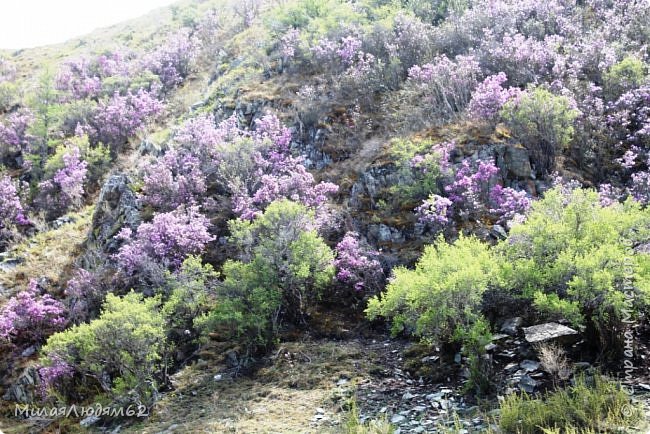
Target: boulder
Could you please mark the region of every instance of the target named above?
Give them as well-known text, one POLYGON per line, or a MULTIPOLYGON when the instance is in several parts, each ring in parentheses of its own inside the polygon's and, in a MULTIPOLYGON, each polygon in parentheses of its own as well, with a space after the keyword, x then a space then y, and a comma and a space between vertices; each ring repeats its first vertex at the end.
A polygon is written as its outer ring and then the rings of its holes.
POLYGON ((530 343, 538 343, 552 341, 572 341, 579 333, 569 327, 553 322, 528 327, 523 329, 525 334, 526 341, 530 343))
POLYGON ((88 243, 102 249, 108 253, 116 252, 119 247, 119 241, 114 238, 118 231, 125 226, 135 230, 140 222, 140 212, 136 194, 130 187, 130 180, 126 174, 116 174, 109 177, 101 189, 93 217, 91 230, 88 239, 88 243))
POLYGON ((13 384, 8 387, 3 397, 4 400, 27 404, 34 402, 37 387, 40 383, 40 377, 36 368, 34 367, 27 367, 13 384))
POLYGON ((504 161, 507 173, 506 176, 515 178, 526 179, 531 177, 532 170, 528 150, 522 147, 512 146, 506 146, 504 153, 504 161))

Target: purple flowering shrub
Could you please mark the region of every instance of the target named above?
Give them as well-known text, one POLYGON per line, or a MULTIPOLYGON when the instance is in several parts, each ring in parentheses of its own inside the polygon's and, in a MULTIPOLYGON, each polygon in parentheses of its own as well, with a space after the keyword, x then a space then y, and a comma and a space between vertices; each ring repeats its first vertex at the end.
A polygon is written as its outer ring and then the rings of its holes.
POLYGON ((114 256, 122 271, 128 275, 132 275, 147 265, 148 261, 160 264, 164 267, 178 268, 188 255, 201 253, 207 244, 215 239, 209 232, 210 223, 207 217, 201 214, 196 206, 186 207, 182 206, 173 211, 155 215, 151 222, 140 224, 135 235, 129 228, 123 228, 116 237, 126 242, 114 256))
POLYGON ((432 63, 412 66, 408 72, 407 91, 413 95, 413 105, 421 107, 423 118, 434 122, 447 121, 456 117, 469 104, 472 92, 476 88, 480 75, 479 62, 472 56, 457 56, 453 61, 443 54, 435 58, 432 63))
POLYGON ((143 164, 141 168, 144 174, 142 191, 140 197, 142 202, 152 206, 159 211, 170 211, 183 204, 191 205, 198 204, 206 191, 206 180, 201 168, 201 161, 192 154, 181 152, 175 149, 171 149, 162 157, 156 161, 143 164))
POLYGON ((18 293, 15 297, 10 298, 8 302, 0 309, 0 340, 16 344, 25 344, 40 343, 48 336, 65 328, 67 321, 65 308, 63 304, 48 294, 42 294, 38 284, 35 279, 31 279, 27 289, 18 293))
POLYGON ((452 182, 446 185, 444 189, 448 197, 433 194, 415 210, 419 222, 437 231, 444 229, 456 216, 465 219, 472 218, 490 217, 500 224, 523 220, 532 202, 526 192, 503 186, 498 183, 499 170, 491 160, 484 160, 472 161, 466 157, 455 171, 452 182))
POLYGON ((195 36, 190 33, 189 29, 183 29, 169 37, 166 41, 144 59, 144 68, 149 70, 158 75, 165 91, 167 91, 179 85, 192 71, 201 47, 201 41, 195 36))
POLYGON ((100 277, 96 272, 92 272, 79 268, 68 282, 65 291, 65 301, 68 309, 70 322, 77 324, 88 320, 97 316, 106 292, 100 277))
POLYGON ((100 101, 95 111, 90 118, 86 129, 92 143, 100 142, 111 146, 112 151, 116 152, 129 138, 143 130, 147 123, 155 119, 163 110, 163 103, 151 92, 141 89, 134 93, 128 91, 126 95, 114 94, 112 98, 100 101))
MULTIPOLYGON (((243 219, 251 220, 259 216, 267 205, 279 199, 286 198, 313 208, 318 208, 325 203, 329 196, 338 191, 338 187, 332 183, 326 182, 316 183, 312 174, 308 172, 302 163, 303 157, 292 157, 290 150, 291 133, 289 129, 283 126, 275 116, 268 115, 256 121, 256 129, 251 133, 251 137, 255 144, 255 149, 249 154, 250 163, 246 168, 245 172, 229 177, 229 184, 234 196, 233 201, 233 211, 243 219)), ((229 166, 225 162, 223 166, 229 166)))
POLYGON ((22 204, 20 198, 15 182, 9 176, 2 176, 0 179, 0 246, 7 240, 12 238, 12 230, 19 226, 26 226, 30 223, 22 204))
MULTIPOLYGON (((31 143, 33 138, 28 131, 34 120, 33 114, 27 109, 21 109, 8 115, 4 122, 0 121, 0 163, 4 162, 10 164, 12 163, 8 157, 25 154, 31 150, 31 143)), ((16 164, 11 165, 16 166, 16 164)))
POLYGON ((47 212, 49 218, 55 218, 63 214, 69 209, 73 207, 77 207, 81 204, 84 193, 84 184, 87 172, 87 162, 80 159, 80 152, 78 147, 74 147, 67 153, 63 155, 63 167, 59 169, 54 173, 53 177, 39 183, 39 195, 37 199, 37 205, 47 212))
POLYGON ((422 204, 415 209, 418 220, 421 223, 432 227, 438 229, 445 227, 450 221, 451 210, 453 203, 450 199, 433 193, 429 198, 422 202, 422 204))
POLYGON ((64 380, 72 378, 75 372, 74 367, 69 364, 61 358, 56 356, 52 356, 47 366, 41 366, 38 371, 41 382, 39 387, 42 398, 46 398, 49 390, 56 388, 59 391, 64 380))
POLYGON ((487 77, 484 81, 479 84, 473 93, 468 108, 468 113, 473 119, 485 121, 492 125, 496 123, 500 110, 509 100, 517 98, 521 93, 520 89, 512 87, 504 88, 503 85, 507 80, 506 73, 500 72, 498 74, 487 77))
POLYGON ((336 280, 347 287, 345 288, 353 289, 355 293, 362 293, 365 295, 379 290, 384 278, 383 271, 381 265, 377 259, 378 252, 362 247, 359 241, 359 234, 352 232, 347 232, 344 237, 336 246, 334 265, 336 269, 336 280))

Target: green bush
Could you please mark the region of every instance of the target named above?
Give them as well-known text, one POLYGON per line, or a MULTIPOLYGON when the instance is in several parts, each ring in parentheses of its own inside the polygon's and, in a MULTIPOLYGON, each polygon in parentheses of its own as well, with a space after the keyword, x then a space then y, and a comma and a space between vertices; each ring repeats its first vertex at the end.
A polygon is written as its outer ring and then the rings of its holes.
POLYGON ((574 131, 573 124, 579 112, 573 108, 569 99, 564 96, 557 96, 545 89, 539 87, 527 90, 518 98, 507 102, 502 109, 500 115, 513 133, 531 153, 532 160, 538 173, 543 174, 553 170, 555 166, 556 155, 566 147, 572 139, 574 131))
POLYGON ((45 161, 43 179, 48 179, 52 177, 56 171, 64 167, 63 156, 70 152, 71 148, 78 147, 80 151, 81 160, 88 162, 86 180, 86 184, 90 186, 97 186, 105 173, 109 170, 111 161, 110 152, 108 147, 100 143, 95 146, 91 146, 86 135, 80 137, 76 136, 69 139, 63 144, 57 146, 54 153, 45 161))
POLYGON ((590 190, 577 189, 568 191, 558 187, 547 192, 542 200, 534 203, 525 223, 512 228, 509 237, 496 248, 500 264, 500 284, 503 289, 529 300, 548 319, 566 318, 576 326, 587 326, 593 329, 601 340, 601 348, 620 345, 622 321, 626 315, 634 315, 647 307, 650 300, 650 255, 636 254, 630 247, 646 241, 650 236, 650 210, 641 208, 638 203, 631 201, 606 207, 601 206, 598 194, 590 190), (637 291, 633 297, 626 297, 626 291, 632 292, 632 283, 637 291), (626 284, 626 268, 629 275, 626 284))
POLYGON ((604 74, 604 90, 605 96, 609 101, 614 101, 624 93, 640 86, 645 81, 648 68, 644 62, 636 57, 629 56, 614 65, 604 74))
POLYGON ((628 395, 618 385, 597 375, 589 382, 583 377, 578 377, 575 384, 569 388, 549 393, 544 398, 535 399, 525 394, 521 396, 512 393, 501 403, 499 424, 504 433, 531 434, 542 434, 552 432, 618 432, 626 428, 632 428, 642 420, 643 414, 639 407, 631 403, 628 395))
POLYGON ((390 188, 400 203, 404 203, 404 199, 416 201, 426 199, 432 194, 439 192, 439 181, 442 175, 440 168, 440 154, 431 150, 435 144, 430 140, 412 140, 396 139, 391 142, 390 153, 396 162, 400 175, 400 179, 406 180, 390 188), (421 156, 422 158, 416 168, 412 163, 414 157, 421 156))
POLYGON ((206 331, 216 330, 225 338, 240 341, 249 352, 272 344, 283 320, 298 322, 302 320, 309 306, 319 299, 322 289, 331 282, 333 275, 333 252, 317 234, 314 213, 302 205, 286 200, 271 203, 263 214, 252 222, 236 220, 230 222, 231 240, 239 250, 240 261, 228 260, 223 267, 224 280, 217 288, 217 301, 215 309, 198 319, 198 324, 206 331))
POLYGON ((47 365, 62 361, 73 367, 84 381, 92 379, 90 387, 98 386, 113 399, 150 405, 153 401, 157 387, 165 343, 164 320, 158 309, 159 301, 158 297, 145 299, 140 295, 132 292, 121 298, 109 293, 99 318, 90 322, 77 325, 66 331, 54 334, 48 340, 42 351, 47 365))
POLYGON ((447 244, 442 236, 433 245, 427 246, 415 269, 411 270, 403 267, 397 267, 385 293, 370 299, 366 313, 372 319, 382 316, 392 320, 392 332, 396 334, 407 330, 425 340, 441 343, 462 341, 471 331, 474 325, 482 319, 479 309, 483 294, 487 289, 495 269, 494 264, 487 245, 474 238, 461 237, 452 244, 447 244))
POLYGON ((179 271, 175 273, 167 272, 166 296, 167 298, 162 308, 162 313, 166 321, 166 327, 170 340, 185 343, 193 336, 195 319, 208 312, 214 303, 214 291, 219 275, 210 264, 202 264, 200 256, 189 256, 183 263, 179 271), (187 331, 191 332, 189 337, 187 331))
POLYGON ((8 111, 16 104, 17 104, 19 99, 19 95, 18 86, 14 83, 8 81, 4 82, 0 82, 0 113, 8 111))

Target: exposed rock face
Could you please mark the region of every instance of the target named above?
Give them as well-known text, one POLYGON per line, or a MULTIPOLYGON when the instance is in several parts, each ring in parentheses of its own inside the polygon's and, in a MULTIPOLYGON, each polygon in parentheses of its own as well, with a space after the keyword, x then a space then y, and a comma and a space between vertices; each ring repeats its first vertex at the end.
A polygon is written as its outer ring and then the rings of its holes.
POLYGON ((37 369, 34 367, 27 367, 24 371, 18 378, 15 383, 9 387, 3 396, 4 400, 27 404, 34 402, 36 388, 40 383, 40 378, 37 369))
POLYGON ((522 317, 516 317, 512 318, 506 320, 501 327, 501 331, 511 336, 517 335, 518 331, 522 324, 522 317))
POLYGON ((524 328, 525 337, 527 342, 532 343, 537 343, 558 340, 570 340, 578 334, 578 332, 566 326, 552 322, 551 323, 547 323, 524 328))
POLYGON ((531 177, 532 171, 529 154, 525 148, 513 146, 506 146, 503 153, 503 160, 506 171, 505 176, 513 178, 527 179, 531 177))
POLYGON ((118 241, 114 239, 115 234, 124 226, 136 229, 140 222, 140 213, 136 195, 129 186, 131 180, 124 174, 115 174, 110 177, 102 187, 93 217, 92 226, 88 239, 88 243, 102 249, 107 252, 115 252, 118 247, 118 241))

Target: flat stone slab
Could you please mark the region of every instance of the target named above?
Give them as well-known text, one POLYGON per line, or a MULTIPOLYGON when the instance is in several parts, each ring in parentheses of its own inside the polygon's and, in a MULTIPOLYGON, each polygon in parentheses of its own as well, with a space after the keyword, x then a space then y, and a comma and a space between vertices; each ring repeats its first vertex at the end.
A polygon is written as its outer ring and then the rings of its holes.
POLYGON ((569 327, 554 322, 550 322, 529 327, 523 328, 526 341, 530 343, 538 343, 565 337, 566 336, 571 336, 576 335, 579 333, 569 327))

